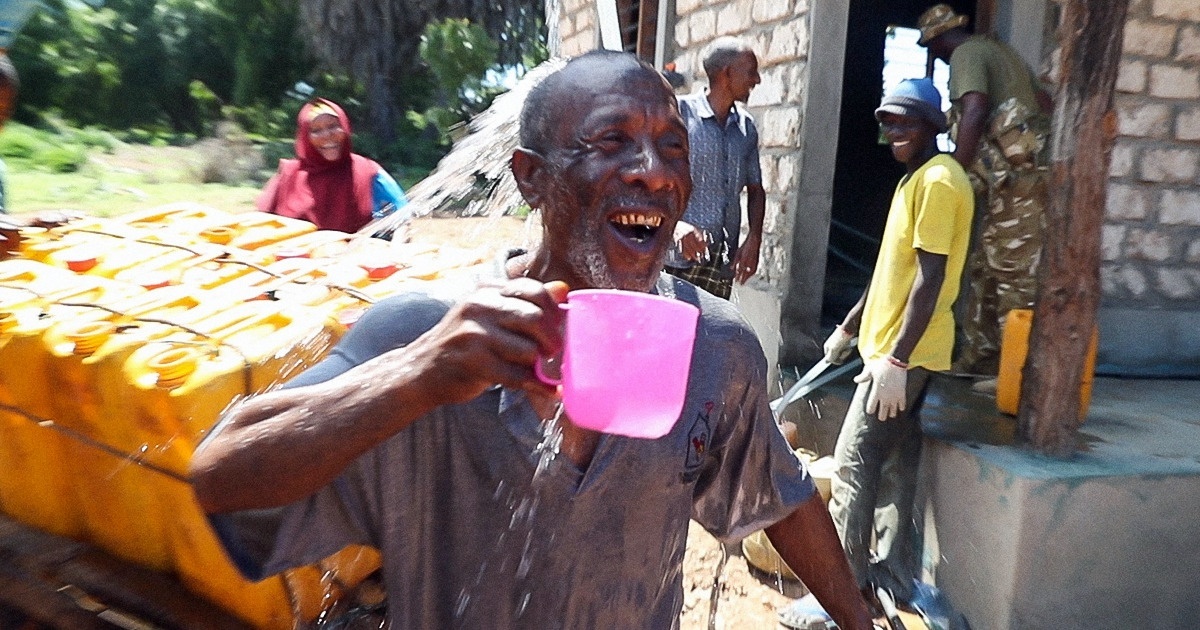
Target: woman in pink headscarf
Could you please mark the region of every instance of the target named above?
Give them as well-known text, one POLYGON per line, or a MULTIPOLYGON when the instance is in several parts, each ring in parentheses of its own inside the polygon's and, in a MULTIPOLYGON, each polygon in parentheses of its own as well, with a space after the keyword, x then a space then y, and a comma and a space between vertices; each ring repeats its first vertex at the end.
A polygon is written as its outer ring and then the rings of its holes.
POLYGON ((278 171, 267 184, 255 204, 259 210, 287 217, 310 221, 322 229, 355 232, 373 220, 403 209, 407 203, 404 192, 391 176, 377 163, 363 156, 352 153, 349 120, 342 108, 332 101, 317 98, 299 111, 295 147, 297 158, 280 160, 278 171))

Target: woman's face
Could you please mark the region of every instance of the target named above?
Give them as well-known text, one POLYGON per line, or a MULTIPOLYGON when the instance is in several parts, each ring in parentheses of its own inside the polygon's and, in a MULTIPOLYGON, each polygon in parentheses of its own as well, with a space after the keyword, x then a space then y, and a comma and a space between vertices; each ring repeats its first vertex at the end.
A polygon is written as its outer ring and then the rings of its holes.
POLYGON ((324 159, 328 161, 335 161, 340 157, 347 133, 341 126, 338 118, 330 114, 321 114, 310 122, 309 135, 310 141, 324 159))

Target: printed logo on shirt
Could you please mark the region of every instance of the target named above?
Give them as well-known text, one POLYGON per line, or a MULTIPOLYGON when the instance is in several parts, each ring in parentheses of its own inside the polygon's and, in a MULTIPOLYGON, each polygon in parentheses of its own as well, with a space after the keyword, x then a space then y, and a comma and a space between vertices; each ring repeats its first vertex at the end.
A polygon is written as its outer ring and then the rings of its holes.
POLYGON ((687 453, 685 463, 685 476, 697 471, 703 461, 704 456, 708 448, 711 433, 710 428, 710 417, 715 405, 712 401, 704 403, 703 412, 697 414, 693 421, 688 433, 687 453))

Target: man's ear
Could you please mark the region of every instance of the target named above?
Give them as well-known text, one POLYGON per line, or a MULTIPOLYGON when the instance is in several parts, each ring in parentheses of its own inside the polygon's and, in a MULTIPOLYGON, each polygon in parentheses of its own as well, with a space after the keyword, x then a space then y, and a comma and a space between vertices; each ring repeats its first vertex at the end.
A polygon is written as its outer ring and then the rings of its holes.
POLYGON ((511 170, 520 192, 531 208, 539 208, 545 191, 542 182, 546 166, 545 159, 539 153, 519 146, 513 153, 510 162, 511 170))

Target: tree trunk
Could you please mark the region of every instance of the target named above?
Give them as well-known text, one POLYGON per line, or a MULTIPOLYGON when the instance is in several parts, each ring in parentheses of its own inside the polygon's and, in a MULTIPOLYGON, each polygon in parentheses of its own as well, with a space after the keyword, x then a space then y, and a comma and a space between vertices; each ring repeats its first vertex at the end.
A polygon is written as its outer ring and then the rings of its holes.
POLYGON ((381 147, 386 147, 395 142, 397 135, 396 125, 398 120, 396 101, 393 93, 392 82, 388 77, 382 74, 378 74, 373 78, 368 87, 368 95, 370 106, 369 113, 370 117, 369 124, 370 131, 379 141, 381 147))
POLYGON ((1128 0, 1066 0, 1059 29, 1062 64, 1051 137, 1053 145, 1049 204, 1046 210, 1046 229, 1039 275, 1039 287, 1019 410, 1019 436, 1036 450, 1049 455, 1068 456, 1075 451, 1079 418, 1082 369, 1095 324, 1100 297, 1099 267, 1101 226, 1103 221, 1111 149, 1116 127, 1112 98, 1119 65, 1128 0))

